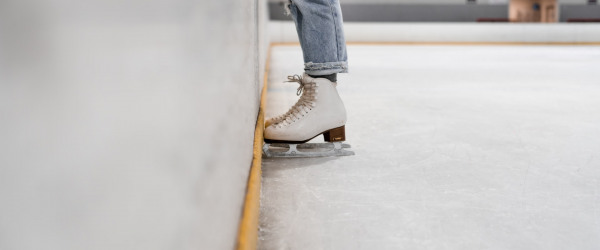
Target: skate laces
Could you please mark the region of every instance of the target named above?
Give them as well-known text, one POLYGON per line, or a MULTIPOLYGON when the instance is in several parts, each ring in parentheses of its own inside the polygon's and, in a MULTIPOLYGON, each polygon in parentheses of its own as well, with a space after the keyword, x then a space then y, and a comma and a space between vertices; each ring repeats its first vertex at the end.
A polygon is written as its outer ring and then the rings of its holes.
POLYGON ((303 80, 302 76, 296 74, 292 76, 288 76, 288 81, 285 82, 295 82, 299 84, 300 85, 297 90, 297 96, 300 96, 302 93, 304 89, 305 83, 301 80, 303 80))
POLYGON ((300 97, 296 104, 289 109, 288 112, 281 116, 277 117, 282 120, 276 124, 277 127, 286 126, 296 121, 307 114, 311 110, 316 106, 316 95, 317 91, 316 88, 318 85, 314 82, 304 82, 302 76, 296 75, 292 76, 288 76, 288 82, 295 82, 300 85, 297 90, 296 94, 300 97))

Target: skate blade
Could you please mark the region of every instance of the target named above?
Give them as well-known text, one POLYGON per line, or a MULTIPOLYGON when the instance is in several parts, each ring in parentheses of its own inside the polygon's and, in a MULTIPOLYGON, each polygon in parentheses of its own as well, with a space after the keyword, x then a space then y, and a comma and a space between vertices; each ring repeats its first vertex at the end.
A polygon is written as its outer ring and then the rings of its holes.
POLYGON ((345 144, 341 142, 335 142, 331 143, 311 143, 297 144, 265 143, 263 147, 263 152, 266 158, 303 158, 318 157, 341 156, 350 156, 356 154, 352 151, 344 150, 352 147, 348 144, 345 144))

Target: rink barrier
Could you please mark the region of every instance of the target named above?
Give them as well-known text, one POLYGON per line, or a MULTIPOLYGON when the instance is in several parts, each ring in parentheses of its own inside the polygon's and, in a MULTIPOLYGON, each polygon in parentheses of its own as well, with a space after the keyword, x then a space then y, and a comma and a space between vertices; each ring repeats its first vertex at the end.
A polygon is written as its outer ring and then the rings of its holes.
MULTIPOLYGON (((600 44, 600 25, 589 23, 563 23, 549 24, 527 23, 410 23, 383 23, 360 22, 356 23, 344 23, 344 31, 346 42, 365 42, 377 44, 382 42, 418 44, 422 43, 461 44, 487 44, 491 43, 524 44, 565 44, 569 45, 590 44, 600 44)), ((270 41, 275 42, 298 42, 297 33, 293 22, 281 21, 269 21, 270 41)))
POLYGON ((264 138, 264 127, 265 117, 264 110, 266 103, 266 98, 271 47, 274 45, 270 45, 267 52, 265 67, 263 78, 263 85, 260 99, 260 103, 255 132, 253 148, 253 158, 250 170, 241 221, 240 222, 236 247, 237 250, 257 250, 260 207, 261 181, 262 169, 262 149, 264 138))
MULTIPOLYGON (((347 42, 346 45, 355 45, 378 46, 383 46, 406 45, 425 46, 429 45, 434 46, 529 46, 596 46, 600 46, 600 42, 347 42)), ((277 43, 272 43, 272 46, 300 46, 299 42, 279 42, 277 43)))

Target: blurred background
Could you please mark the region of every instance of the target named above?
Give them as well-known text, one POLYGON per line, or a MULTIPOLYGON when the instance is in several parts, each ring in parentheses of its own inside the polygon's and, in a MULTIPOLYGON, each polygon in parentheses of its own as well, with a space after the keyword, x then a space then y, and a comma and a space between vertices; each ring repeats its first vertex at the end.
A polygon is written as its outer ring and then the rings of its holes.
MULTIPOLYGON (((269 44, 297 42, 295 30, 289 17, 282 14, 285 2, 274 0, 102 0, 80 1, 72 0, 38 1, 0 0, 0 249, 234 249, 252 155, 253 141, 269 44)), ((600 43, 600 8, 595 0, 341 0, 348 42, 520 42, 543 43, 600 43)))
MULTIPOLYGON (((541 43, 564 42, 598 42, 597 25, 600 20, 600 6, 593 0, 558 0, 554 1, 514 0, 480 0, 476 1, 444 0, 413 1, 407 0, 381 0, 359 1, 341 1, 345 26, 346 40, 350 42, 536 42, 541 43)), ((269 1, 270 28, 270 42, 298 42, 291 19, 283 14, 284 1, 269 1)))
MULTIPOLYGON (((595 0, 470 0, 424 0, 420 1, 414 0, 368 0, 364 1, 354 0, 342 1, 342 8, 345 22, 538 22, 546 23, 567 22, 598 22, 600 17, 600 8, 595 0)), ((283 15, 282 7, 286 1, 276 0, 269 0, 270 16, 272 20, 285 20, 290 19, 283 15)))

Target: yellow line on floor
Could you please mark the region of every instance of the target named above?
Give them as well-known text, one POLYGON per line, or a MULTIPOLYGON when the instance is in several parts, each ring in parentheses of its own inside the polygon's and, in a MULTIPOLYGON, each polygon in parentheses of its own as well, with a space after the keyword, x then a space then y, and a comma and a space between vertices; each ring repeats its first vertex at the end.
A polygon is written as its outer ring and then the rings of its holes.
POLYGON ((259 215, 260 211, 260 199, 262 167, 262 149, 264 138, 264 110, 266 102, 266 97, 268 78, 269 67, 271 46, 269 46, 266 59, 260 103, 259 112, 255 130, 253 154, 253 158, 248 180, 247 189, 242 216, 239 228, 236 246, 236 250, 253 250, 257 248, 258 236, 259 215))
MULTIPOLYGON (((363 45, 378 46, 401 45, 430 45, 453 46, 491 46, 495 45, 508 46, 583 46, 600 46, 600 42, 347 42, 347 45, 363 45)), ((279 43, 273 43, 272 46, 299 46, 300 44, 296 42, 283 42, 279 43)))

